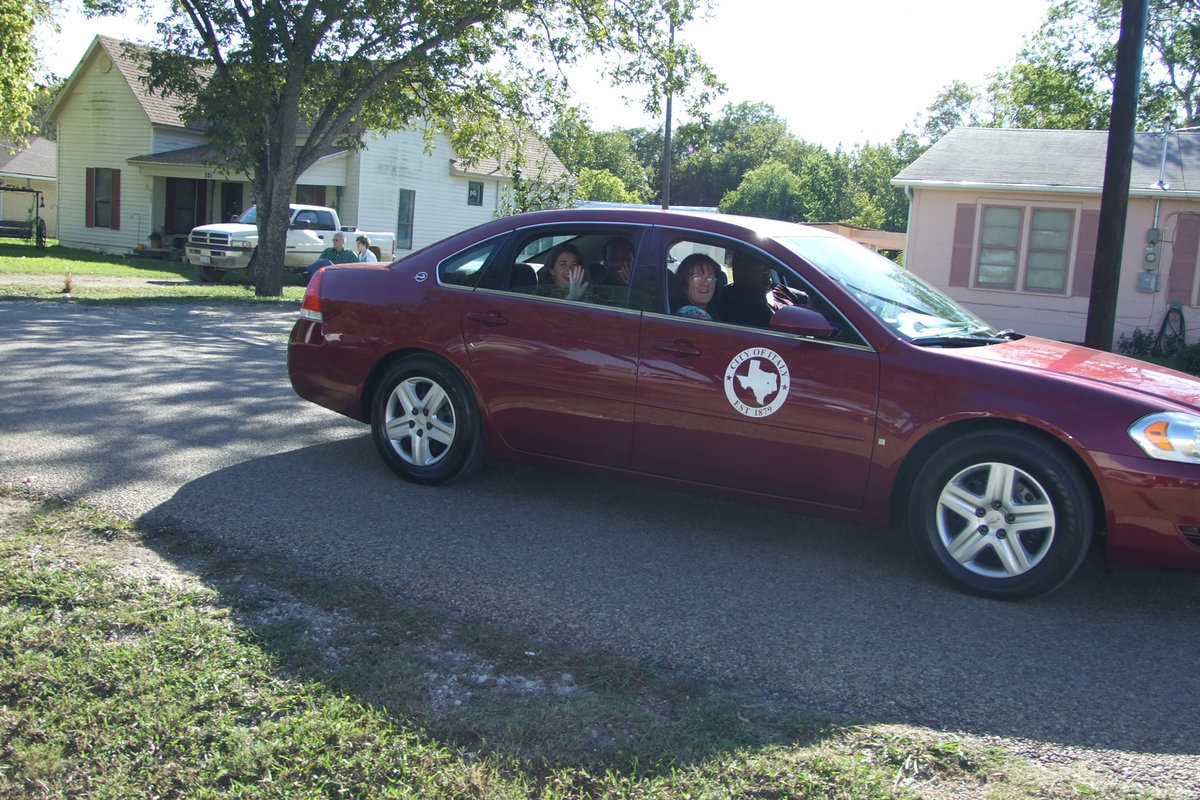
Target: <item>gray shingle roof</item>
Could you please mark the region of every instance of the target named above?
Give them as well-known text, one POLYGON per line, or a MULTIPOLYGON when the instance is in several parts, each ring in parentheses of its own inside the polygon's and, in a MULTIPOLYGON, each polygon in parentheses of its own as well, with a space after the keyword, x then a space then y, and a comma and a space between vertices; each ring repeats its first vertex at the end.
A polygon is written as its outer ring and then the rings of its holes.
POLYGON ((179 106, 188 106, 183 98, 173 96, 169 98, 148 89, 144 80, 147 74, 138 54, 148 52, 149 48, 109 37, 97 35, 61 91, 51 104, 46 118, 55 122, 58 109, 69 93, 73 91, 77 76, 94 57, 96 53, 102 50, 112 62, 129 87, 134 97, 153 125, 203 132, 204 126, 195 123, 189 124, 183 120, 179 106))
POLYGON ((188 106, 187 102, 182 98, 177 97, 165 98, 160 94, 151 92, 143 81, 147 74, 136 54, 148 51, 145 47, 104 36, 97 36, 98 41, 105 49, 129 85, 135 97, 153 124, 165 126, 191 128, 203 131, 203 126, 191 125, 186 124, 177 105, 188 106))
MULTIPOLYGON (((518 138, 521 151, 520 166, 523 173, 527 175, 536 175, 545 180, 554 181, 568 176, 569 172, 547 143, 533 131, 526 129, 516 130, 514 138, 518 138)), ((509 168, 513 160, 512 156, 518 142, 509 140, 503 145, 504 153, 503 157, 486 156, 473 159, 456 158, 452 162, 452 168, 462 173, 483 176, 510 176, 509 168)))
MULTIPOLYGON (((1078 190, 1084 193, 1099 193, 1103 185, 1108 133, 1104 131, 1077 131, 981 128, 955 128, 893 179, 893 184, 909 186, 977 187, 1058 190, 1078 190)), ((1130 194, 1180 195, 1200 193, 1200 132, 1169 133, 1166 137, 1159 133, 1140 132, 1135 135, 1130 194), (1165 190, 1158 186, 1166 144, 1165 190)))
POLYGON ((56 143, 41 137, 34 137, 29 140, 26 148, 10 156, 8 154, 8 140, 0 140, 0 176, 41 179, 56 179, 56 143))

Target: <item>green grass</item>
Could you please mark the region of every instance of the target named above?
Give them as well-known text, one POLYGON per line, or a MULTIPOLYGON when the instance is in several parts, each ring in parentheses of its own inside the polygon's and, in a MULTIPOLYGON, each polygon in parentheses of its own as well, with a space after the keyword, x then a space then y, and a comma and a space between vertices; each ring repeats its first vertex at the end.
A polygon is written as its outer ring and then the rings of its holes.
POLYGON ((987 798, 994 800, 1151 797, 1146 791, 1105 785, 1089 774, 1044 767, 934 731, 896 726, 853 726, 804 717, 733 687, 687 680, 656 665, 602 652, 578 652, 508 630, 402 602, 362 585, 320 579, 219 551, 176 531, 144 531, 83 504, 65 503, 0 486, 0 798, 216 798, 632 798, 987 798))
MULTIPOLYGON (((193 268, 185 263, 138 257, 127 254, 104 254, 64 247, 51 240, 46 248, 40 249, 19 240, 0 239, 0 300, 62 300, 66 294, 75 302, 107 304, 118 303, 164 301, 228 302, 263 301, 255 296, 253 287, 235 282, 231 276, 219 284, 202 283, 195 279, 193 268), (130 279, 120 285, 109 279, 130 279)), ((301 275, 285 274, 283 300, 298 301, 303 295, 305 281, 301 275)))

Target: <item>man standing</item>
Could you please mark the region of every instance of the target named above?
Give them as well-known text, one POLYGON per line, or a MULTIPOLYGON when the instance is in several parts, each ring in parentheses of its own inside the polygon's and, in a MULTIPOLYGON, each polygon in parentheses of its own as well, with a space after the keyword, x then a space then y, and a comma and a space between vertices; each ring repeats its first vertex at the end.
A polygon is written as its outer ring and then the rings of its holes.
POLYGON ((343 233, 339 231, 334 234, 332 241, 332 246, 324 249, 316 260, 306 268, 310 279, 315 272, 322 267, 343 263, 356 263, 359 259, 358 254, 344 249, 345 239, 343 233))

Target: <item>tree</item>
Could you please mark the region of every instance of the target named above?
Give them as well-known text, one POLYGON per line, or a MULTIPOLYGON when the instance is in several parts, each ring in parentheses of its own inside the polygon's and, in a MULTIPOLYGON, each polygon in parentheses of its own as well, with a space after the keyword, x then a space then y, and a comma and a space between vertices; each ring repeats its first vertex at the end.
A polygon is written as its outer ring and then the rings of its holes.
POLYGON ((1065 62, 1057 42, 1052 47, 1039 38, 1033 47, 1023 50, 1016 63, 1007 71, 995 76, 989 88, 989 95, 996 115, 993 124, 1006 127, 1075 130, 1102 130, 1107 128, 1111 106, 1111 92, 1100 85, 1094 72, 1078 64, 1072 66, 1065 62))
POLYGON ((868 143, 857 148, 851 155, 853 186, 849 203, 851 214, 842 220, 863 227, 898 232, 907 230, 909 203, 903 189, 892 185, 890 181, 924 150, 917 145, 913 135, 903 133, 890 145, 873 146, 868 143))
MULTIPOLYGON (((563 64, 584 52, 623 53, 622 75, 650 80, 664 53, 671 52, 664 23, 681 15, 677 0, 628 0, 614 5, 603 0, 353 0, 175 0, 171 15, 158 26, 164 50, 148 51, 150 86, 186 106, 189 119, 203 123, 221 163, 250 173, 259 215, 259 244, 253 274, 257 295, 278 296, 282 290, 282 269, 288 205, 297 176, 333 148, 362 148, 364 131, 396 130, 423 123, 431 136, 437 126, 447 131, 458 153, 507 156, 514 171, 525 165, 511 161, 522 128, 503 124, 503 118, 528 119, 533 102, 562 82, 549 71, 521 62, 530 53, 541 53, 563 64)), ((117 13, 147 5, 150 0, 84 0, 96 13, 117 13)), ((697 58, 688 58, 679 69, 701 70, 697 58)))
POLYGON ((805 188, 803 181, 784 162, 777 160, 769 160, 763 164, 749 171, 738 186, 725 194, 720 203, 720 210, 726 213, 739 214, 791 221, 802 221, 808 218, 808 211, 804 200, 805 188))
POLYGON ((580 174, 581 196, 587 199, 608 199, 590 196, 582 190, 583 178, 580 172, 584 169, 606 172, 621 182, 621 195, 631 198, 620 202, 645 202, 651 194, 646 171, 638 159, 630 132, 620 129, 607 132, 595 132, 580 110, 572 107, 565 110, 554 122, 547 137, 547 142, 571 173, 580 174))
POLYGON ((847 221, 856 214, 852 204, 855 190, 853 164, 850 156, 839 149, 831 153, 823 148, 814 146, 806 151, 794 168, 802 183, 802 194, 806 215, 797 221, 822 222, 847 221))
MULTIPOLYGON (((1009 70, 996 76, 991 88, 1000 123, 1024 127, 1106 129, 1111 102, 1122 4, 1120 0, 1059 0, 1050 6, 1046 21, 1009 70)), ((1149 0, 1149 13, 1138 118, 1140 128, 1160 127, 1164 119, 1171 119, 1176 127, 1200 124, 1200 0, 1149 0)))
POLYGON ((0 138, 9 140, 14 147, 20 147, 28 137, 38 132, 37 112, 41 95, 32 77, 38 61, 33 36, 36 22, 50 17, 50 4, 41 0, 0 0, 0 138))
POLYGON ((953 81, 942 89, 922 114, 913 121, 924 144, 932 145, 956 127, 986 125, 985 116, 981 107, 982 97, 981 92, 962 81, 953 81))
POLYGON ((578 173, 578 196, 583 199, 609 202, 632 203, 642 202, 638 196, 628 191, 623 181, 607 169, 592 169, 584 166, 578 173))
POLYGON ((707 206, 717 206, 726 193, 737 188, 749 171, 775 158, 791 161, 801 144, 789 131, 786 123, 768 103, 744 103, 726 105, 721 116, 711 121, 702 121, 680 127, 675 137, 673 158, 676 164, 672 191, 674 201, 679 204, 707 206))

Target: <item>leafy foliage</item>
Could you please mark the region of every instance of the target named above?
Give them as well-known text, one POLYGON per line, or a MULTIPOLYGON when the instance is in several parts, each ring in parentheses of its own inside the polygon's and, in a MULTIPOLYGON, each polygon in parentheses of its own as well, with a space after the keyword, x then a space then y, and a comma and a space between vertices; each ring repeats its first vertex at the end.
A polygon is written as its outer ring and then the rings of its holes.
MULTIPOLYGON (((717 84, 695 52, 674 42, 669 30, 686 23, 702 0, 629 0, 615 5, 601 0, 501 0, 401 0, 285 0, 278 2, 219 0, 179 0, 158 28, 164 49, 146 52, 151 88, 184 103, 190 120, 205 126, 218 162, 250 174, 259 214, 259 247, 254 278, 258 293, 277 297, 281 288, 287 208, 298 175, 335 149, 362 147, 364 131, 388 131, 424 125, 430 141, 437 129, 448 133, 458 155, 504 158, 521 151, 522 128, 504 120, 532 120, 554 107, 539 103, 563 87, 555 72, 530 61, 529 54, 541 54, 552 64, 570 63, 583 53, 619 54, 610 74, 626 81, 653 84, 648 103, 652 105, 664 77, 681 91, 697 75, 703 87, 717 84)), ((115 13, 147 6, 152 0, 85 0, 94 13, 115 13)), ((525 187, 514 187, 512 202, 519 203, 538 177, 527 173, 525 187)), ((510 164, 509 174, 532 165, 510 164)))
POLYGON ((630 203, 640 203, 640 197, 629 191, 622 180, 607 169, 598 170, 583 166, 579 171, 578 178, 578 192, 581 199, 611 202, 630 203))
MULTIPOLYGON (((1121 0, 1056 0, 1038 32, 1028 40, 1010 67, 993 74, 985 87, 971 87, 959 81, 947 85, 917 121, 922 139, 930 145, 956 125, 1059 129, 1102 130, 1108 127, 1116 69, 1115 65, 1122 10, 1121 0)), ((1158 129, 1166 119, 1174 128, 1200 125, 1200 0, 1150 0, 1137 123, 1141 129, 1158 129)))
POLYGON ((566 108, 551 125, 547 139, 548 143, 569 171, 579 176, 579 196, 585 199, 611 200, 615 194, 623 198, 619 202, 645 202, 651 194, 647 172, 635 149, 633 138, 629 131, 617 130, 606 132, 595 131, 577 108, 566 108), (619 188, 606 176, 611 176, 621 183, 619 188), (584 169, 594 173, 605 173, 584 175, 584 169))
MULTIPOLYGON (((796 137, 772 107, 765 103, 728 104, 720 116, 681 124, 672 139, 672 204, 719 208, 726 212, 799 221, 836 221, 900 232, 906 227, 908 204, 903 192, 890 184, 891 178, 923 151, 913 134, 903 134, 890 144, 860 146, 848 153, 840 149, 832 152, 796 137)), ((579 113, 567 113, 555 125, 548 140, 566 165, 579 173, 579 193, 584 198, 632 202, 657 202, 660 198, 648 188, 659 185, 663 142, 662 130, 620 129, 606 133, 594 132, 579 113)))
MULTIPOLYGON (((1168 116, 1176 128, 1200 124, 1200 0, 1150 0, 1144 56, 1139 120, 1144 127, 1157 126, 1168 116)), ((1038 57, 1030 62, 1056 67, 1060 81, 1070 83, 1064 77, 1075 71, 1106 103, 1110 105, 1122 8, 1121 0, 1059 0, 1050 7, 1047 20, 1034 40, 1034 52, 1038 57)))
POLYGON ((33 80, 33 73, 38 61, 32 31, 38 21, 49 17, 50 5, 42 0, 0 0, 0 138, 8 140, 19 148, 28 137, 38 132, 37 111, 41 102, 41 92, 33 80))

